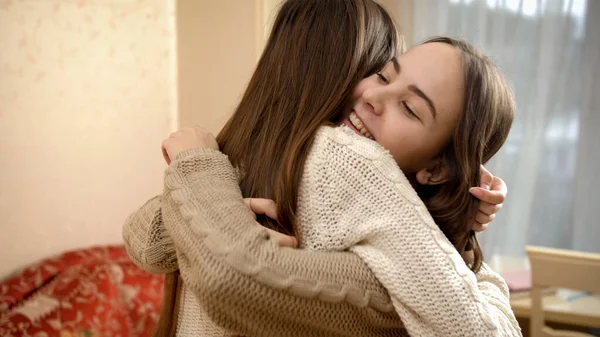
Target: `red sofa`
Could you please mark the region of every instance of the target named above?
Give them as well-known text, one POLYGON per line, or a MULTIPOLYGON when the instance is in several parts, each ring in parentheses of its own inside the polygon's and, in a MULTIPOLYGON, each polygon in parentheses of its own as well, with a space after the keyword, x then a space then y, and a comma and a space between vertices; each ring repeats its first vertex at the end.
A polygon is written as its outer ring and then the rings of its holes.
POLYGON ((151 336, 157 320, 162 296, 163 276, 150 274, 137 267, 129 258, 123 246, 107 246, 71 251, 28 267, 17 275, 0 284, 0 336, 10 337, 23 336, 98 337, 96 336, 119 337, 151 336))

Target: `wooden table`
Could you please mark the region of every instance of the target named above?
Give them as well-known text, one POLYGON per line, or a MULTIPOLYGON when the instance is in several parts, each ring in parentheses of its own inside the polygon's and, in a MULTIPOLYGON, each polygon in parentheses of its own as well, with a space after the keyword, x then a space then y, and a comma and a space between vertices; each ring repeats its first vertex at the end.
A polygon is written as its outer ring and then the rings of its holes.
MULTIPOLYGON (((544 292, 543 304, 545 313, 545 321, 574 326, 600 328, 600 294, 595 294, 586 296, 570 301, 565 301, 562 297, 556 296, 556 289, 550 289, 544 292)), ((512 293, 510 303, 516 318, 529 320, 531 315, 531 296, 530 292, 521 292, 519 293, 512 293)))

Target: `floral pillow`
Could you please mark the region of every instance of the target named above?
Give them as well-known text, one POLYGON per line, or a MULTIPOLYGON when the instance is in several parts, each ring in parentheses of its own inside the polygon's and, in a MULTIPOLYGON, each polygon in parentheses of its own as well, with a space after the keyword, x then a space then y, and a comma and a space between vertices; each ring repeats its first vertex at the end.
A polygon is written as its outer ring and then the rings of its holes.
POLYGON ((123 246, 108 246, 72 251, 31 266, 12 278, 0 284, 0 336, 56 336, 65 337, 120 336, 150 336, 157 322, 162 294, 163 276, 147 273, 135 265, 128 256, 123 246))

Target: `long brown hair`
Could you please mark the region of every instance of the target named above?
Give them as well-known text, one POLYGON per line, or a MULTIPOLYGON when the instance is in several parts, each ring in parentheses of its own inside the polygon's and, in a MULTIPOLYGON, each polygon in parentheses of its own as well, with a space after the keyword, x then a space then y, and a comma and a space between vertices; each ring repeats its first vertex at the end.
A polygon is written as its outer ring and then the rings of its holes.
POLYGON ((391 18, 378 4, 370 0, 288 0, 282 5, 262 56, 238 108, 217 137, 221 150, 228 155, 233 165, 241 168, 244 173, 240 186, 244 197, 257 197, 273 199, 277 202, 279 222, 274 228, 288 234, 295 234, 297 196, 305 161, 317 129, 325 124, 338 122, 342 118, 343 108, 353 89, 361 79, 381 69, 397 52, 398 42, 397 32, 391 18))
POLYGON ((464 101, 464 110, 459 118, 457 126, 450 142, 440 154, 441 161, 448 173, 448 182, 434 186, 419 186, 417 190, 436 223, 460 253, 472 248, 475 258, 471 263, 471 269, 476 272, 480 269, 483 258, 483 254, 472 228, 478 209, 479 200, 470 195, 469 188, 480 184, 480 166, 486 163, 500 148, 508 136, 515 113, 515 105, 513 92, 496 66, 468 42, 447 37, 436 37, 428 40, 423 43, 443 43, 453 46, 461 53, 465 84, 464 101))
MULTIPOLYGON (((323 125, 341 122, 343 111, 353 89, 361 79, 383 68, 398 53, 400 44, 398 31, 392 19, 382 7, 372 0, 286 0, 281 6, 275 20, 270 36, 254 73, 236 110, 217 137, 221 151, 228 155, 230 162, 244 173, 240 185, 243 196, 274 199, 278 204, 278 224, 262 217, 261 224, 287 234, 295 235, 297 198, 304 165, 317 130, 323 125)), ((166 276, 164 300, 156 336, 169 336, 174 334, 181 289, 181 281, 177 272, 166 276)))

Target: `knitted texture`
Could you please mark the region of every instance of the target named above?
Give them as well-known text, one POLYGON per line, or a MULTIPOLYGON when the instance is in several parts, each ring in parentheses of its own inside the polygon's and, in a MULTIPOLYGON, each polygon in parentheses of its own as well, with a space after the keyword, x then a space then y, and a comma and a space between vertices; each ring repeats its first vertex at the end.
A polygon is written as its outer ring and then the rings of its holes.
POLYGON ((305 248, 321 250, 351 250, 366 262, 390 294, 395 308, 411 336, 519 336, 521 332, 510 307, 508 289, 503 279, 486 266, 476 275, 467 266, 460 255, 436 224, 423 203, 388 151, 375 142, 359 136, 347 127, 324 127, 319 131, 307 161, 299 195, 298 217, 301 221, 298 226, 305 248))
MULTIPOLYGON (((147 221, 142 224, 126 224, 123 235, 131 241, 159 245, 172 254, 176 243, 186 296, 195 293, 211 318, 219 325, 248 336, 365 335, 405 335, 385 291, 355 254, 307 252, 276 247, 243 204, 233 169, 224 156, 216 151, 193 149, 180 154, 167 171, 162 202, 166 227, 173 238, 167 245, 142 238, 132 240, 128 227, 145 227, 147 233, 164 230, 159 223, 148 222, 149 216, 138 217, 147 221)), ((299 195, 298 217, 303 247, 314 250, 351 250, 363 259, 391 294, 394 306, 413 336, 520 336, 520 331, 508 304, 508 293, 503 280, 485 266, 476 277, 434 223, 426 209, 387 151, 376 144, 343 128, 321 128, 307 161, 299 195)), ((142 267, 155 270, 164 264, 143 255, 155 249, 131 246, 130 253, 141 255, 134 259, 154 263, 142 267)), ((184 304, 180 313, 181 320, 202 319, 184 304)), ((158 205, 153 205, 137 212, 158 213, 158 205)))
POLYGON ((254 221, 254 215, 243 202, 234 171, 226 156, 217 151, 197 149, 187 151, 174 160, 165 175, 165 191, 162 198, 163 223, 175 243, 179 265, 186 288, 194 292, 213 322, 229 331, 248 336, 404 336, 405 331, 385 291, 357 255, 346 252, 309 252, 281 247, 270 239, 267 230, 254 221), (361 269, 352 267, 363 264, 361 269), (201 193, 199 186, 204 186, 201 193))
POLYGON ((175 249, 171 238, 164 227, 162 221, 162 213, 160 207, 160 195, 149 200, 137 211, 131 214, 126 220, 123 229, 123 237, 127 252, 133 261, 139 266, 145 270, 152 273, 168 273, 176 271, 178 267, 175 249))
POLYGON ((188 336, 217 337, 232 336, 232 333, 228 332, 212 322, 209 316, 205 312, 202 306, 200 306, 196 297, 192 291, 183 291, 180 307, 179 316, 179 320, 177 321, 176 334, 178 336, 188 336))

